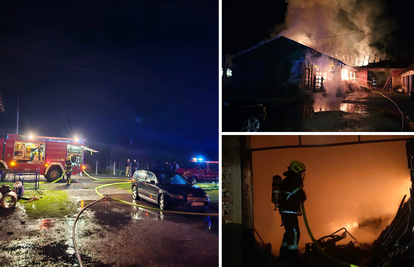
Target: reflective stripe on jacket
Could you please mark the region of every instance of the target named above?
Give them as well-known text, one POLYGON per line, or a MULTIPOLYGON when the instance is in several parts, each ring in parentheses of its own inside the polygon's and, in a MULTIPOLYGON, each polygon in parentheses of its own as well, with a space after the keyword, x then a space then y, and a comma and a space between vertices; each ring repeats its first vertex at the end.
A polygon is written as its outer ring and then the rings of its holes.
POLYGON ((283 174, 287 177, 282 180, 281 187, 280 189, 282 193, 282 197, 279 206, 279 211, 281 214, 284 213, 302 215, 300 203, 306 200, 306 195, 303 189, 303 181, 300 174, 294 172, 289 170, 283 174))

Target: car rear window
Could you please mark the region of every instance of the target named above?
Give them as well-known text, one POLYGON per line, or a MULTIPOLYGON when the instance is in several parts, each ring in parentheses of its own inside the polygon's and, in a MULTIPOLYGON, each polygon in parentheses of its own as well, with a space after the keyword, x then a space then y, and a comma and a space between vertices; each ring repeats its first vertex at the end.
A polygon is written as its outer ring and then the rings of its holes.
POLYGON ((183 184, 181 185, 189 184, 189 182, 183 177, 177 174, 161 174, 157 175, 158 182, 161 184, 183 184))

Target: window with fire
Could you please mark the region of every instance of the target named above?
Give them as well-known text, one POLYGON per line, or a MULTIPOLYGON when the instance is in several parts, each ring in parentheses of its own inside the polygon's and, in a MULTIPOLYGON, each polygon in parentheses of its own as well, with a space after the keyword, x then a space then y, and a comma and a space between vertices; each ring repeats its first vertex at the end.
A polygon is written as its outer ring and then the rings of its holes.
POLYGON ((14 155, 13 160, 17 162, 26 163, 43 163, 44 159, 45 143, 41 142, 31 142, 17 141, 15 142, 14 151, 14 155))

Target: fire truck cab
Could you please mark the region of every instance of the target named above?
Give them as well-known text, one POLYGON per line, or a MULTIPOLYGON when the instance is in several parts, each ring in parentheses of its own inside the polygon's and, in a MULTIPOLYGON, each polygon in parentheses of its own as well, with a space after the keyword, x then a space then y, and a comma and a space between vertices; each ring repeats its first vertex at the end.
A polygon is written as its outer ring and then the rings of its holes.
POLYGON ((5 139, 0 137, 0 169, 1 181, 4 181, 8 173, 17 172, 34 173, 37 171, 44 176, 49 181, 53 181, 61 176, 65 168, 66 157, 70 155, 73 163, 73 169, 72 174, 76 174, 80 172, 84 169, 84 151, 99 152, 84 146, 85 139, 74 139, 54 137, 37 136, 33 136, 12 134, 8 134, 5 139))

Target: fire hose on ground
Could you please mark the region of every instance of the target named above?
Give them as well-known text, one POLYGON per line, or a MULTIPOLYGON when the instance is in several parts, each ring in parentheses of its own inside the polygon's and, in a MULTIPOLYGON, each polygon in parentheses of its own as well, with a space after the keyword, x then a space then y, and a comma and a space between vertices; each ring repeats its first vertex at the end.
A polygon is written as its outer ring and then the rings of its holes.
POLYGON ((391 99, 380 92, 375 92, 373 93, 377 93, 381 95, 385 98, 389 99, 391 102, 395 104, 401 115, 402 119, 401 132, 403 131, 404 121, 404 116, 398 105, 391 99))
MULTIPOLYGON (((188 215, 209 216, 217 216, 220 214, 216 213, 200 213, 186 212, 174 211, 166 210, 162 210, 158 208, 149 207, 147 206, 141 205, 127 201, 111 197, 112 200, 115 200, 125 204, 131 205, 145 209, 159 211, 167 213, 182 214, 188 215)), ((98 189, 105 187, 106 187, 119 184, 125 184, 130 183, 130 180, 115 180, 118 181, 123 181, 125 182, 114 183, 110 183, 99 186, 95 188, 95 192, 101 197, 104 197, 103 194, 99 193, 98 189)), ((106 181, 111 180, 109 179, 104 179, 96 178, 92 177, 84 171, 85 174, 89 177, 95 180, 106 181)))
POLYGON ((344 262, 337 259, 328 254, 325 250, 323 250, 315 238, 314 238, 309 226, 306 215, 305 207, 303 202, 301 202, 303 217, 306 227, 308 233, 311 239, 315 246, 321 253, 321 254, 340 265, 346 267, 358 267, 358 265, 354 265, 354 264, 344 262))
POLYGON ((75 237, 76 224, 79 217, 82 213, 85 210, 89 207, 99 202, 106 198, 102 198, 98 200, 91 203, 85 207, 78 213, 74 222, 72 232, 73 230, 73 234, 72 238, 76 255, 78 261, 80 266, 83 267, 83 265, 79 251, 77 245, 75 237))
MULTIPOLYGON (((156 208, 145 206, 115 198, 111 198, 108 196, 105 197, 103 194, 99 193, 98 189, 109 186, 120 184, 126 184, 131 182, 128 180, 121 180, 122 182, 114 183, 110 183, 99 186, 95 188, 95 192, 102 198, 93 202, 82 209, 77 215, 72 228, 73 233, 72 238, 76 255, 78 261, 80 266, 83 267, 83 265, 78 247, 76 241, 75 234, 76 228, 76 224, 79 218, 83 211, 102 200, 108 201, 111 199, 118 201, 122 203, 139 207, 145 209, 154 210, 168 213, 181 214, 191 215, 214 216, 220 215, 216 213, 197 213, 185 212, 173 211, 163 210, 156 208)), ((83 171, 89 178, 100 181, 105 181, 114 180, 116 179, 102 179, 93 177, 84 171, 83 171)), ((120 181, 119 179, 115 181, 120 181)), ((60 179, 64 176, 63 176, 58 179, 60 179)))

